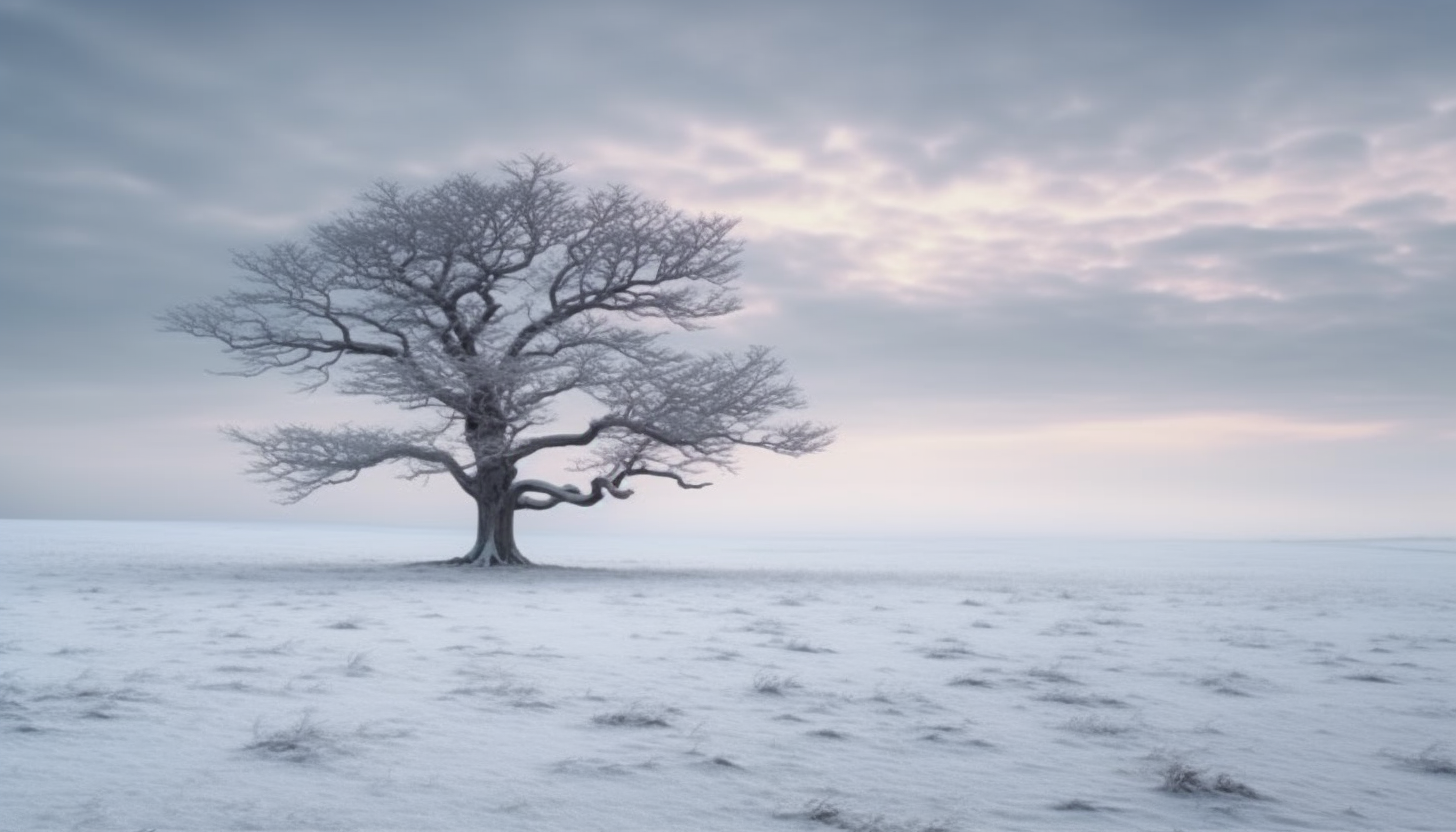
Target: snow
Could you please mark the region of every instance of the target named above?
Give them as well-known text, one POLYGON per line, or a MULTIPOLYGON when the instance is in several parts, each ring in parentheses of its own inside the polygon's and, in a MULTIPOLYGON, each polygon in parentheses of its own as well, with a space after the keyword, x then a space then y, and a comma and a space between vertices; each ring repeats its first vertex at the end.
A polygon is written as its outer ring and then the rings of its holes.
POLYGON ((0 521, 0 827, 11 829, 932 830, 1453 829, 1456 819, 1456 540, 1196 542, 524 538, 523 550, 554 568, 495 570, 416 565, 463 552, 469 542, 444 531, 350 527, 0 521))

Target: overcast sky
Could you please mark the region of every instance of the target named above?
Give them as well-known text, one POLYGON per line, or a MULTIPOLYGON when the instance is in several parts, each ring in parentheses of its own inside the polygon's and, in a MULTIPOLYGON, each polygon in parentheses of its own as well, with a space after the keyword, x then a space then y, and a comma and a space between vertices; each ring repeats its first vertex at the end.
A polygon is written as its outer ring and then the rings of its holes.
POLYGON ((620 181, 684 209, 737 214, 748 246, 741 285, 749 306, 703 342, 775 345, 813 401, 810 417, 840 425, 840 443, 810 460, 746 459, 740 474, 698 493, 648 486, 630 502, 527 518, 530 530, 1251 536, 1456 535, 1456 2, 1397 2, 744 2, 726 3, 256 2, 0 0, 0 517, 325 520, 470 525, 472 507, 451 482, 404 483, 382 470, 288 508, 243 475, 241 450, 217 433, 218 424, 392 419, 373 403, 292 395, 289 380, 209 376, 228 365, 212 343, 156 331, 159 311, 224 291, 236 277, 229 253, 303 235, 379 178, 415 186, 533 152, 557 155, 581 187, 620 181))

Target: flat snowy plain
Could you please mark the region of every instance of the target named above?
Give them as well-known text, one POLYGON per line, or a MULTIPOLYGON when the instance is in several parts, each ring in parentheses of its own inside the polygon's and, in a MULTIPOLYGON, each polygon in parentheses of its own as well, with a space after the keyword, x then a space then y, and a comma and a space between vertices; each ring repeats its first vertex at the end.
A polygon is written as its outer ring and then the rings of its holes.
POLYGON ((1174 542, 604 539, 525 537, 524 549, 553 568, 505 571, 410 565, 463 551, 467 541, 443 531, 346 527, 0 521, 0 826, 7 829, 832 830, 1456 829, 1456 541, 1174 542))

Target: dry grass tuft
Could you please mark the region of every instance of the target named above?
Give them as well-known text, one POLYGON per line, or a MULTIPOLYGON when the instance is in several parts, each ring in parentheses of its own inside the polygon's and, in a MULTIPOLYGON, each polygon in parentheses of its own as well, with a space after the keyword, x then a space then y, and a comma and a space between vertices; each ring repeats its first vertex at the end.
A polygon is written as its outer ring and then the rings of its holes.
POLYGON ((1078 693, 1073 691, 1063 689, 1054 691, 1034 697, 1037 701, 1042 701, 1081 706, 1122 708, 1127 707, 1127 703, 1117 698, 1078 693))
POLYGON ((764 671, 757 674, 752 683, 753 689, 760 694, 782 696, 789 690, 798 689, 802 687, 795 677, 775 674, 764 671))
POLYGON ((849 811, 825 799, 809 801, 801 810, 776 814, 779 819, 810 821, 847 832, 951 832, 951 827, 944 822, 918 823, 895 823, 887 820, 881 815, 865 815, 849 811))
POLYGON ((1050 667, 1037 667, 1027 671, 1027 675, 1040 680, 1060 684, 1077 685, 1082 683, 1056 666, 1050 667))
POLYGON ((1099 736, 1114 736, 1127 734, 1136 731, 1136 726, 1128 723, 1116 722, 1092 715, 1073 718, 1062 725, 1061 728, 1078 733, 1099 736))
POLYGON ((314 721, 310 713, 305 712, 291 725, 275 730, 266 730, 261 721, 255 723, 253 730, 253 741, 243 749, 293 762, 302 763, 314 761, 324 753, 338 749, 338 737, 323 725, 314 721))
POLYGON ((1363 672, 1349 675, 1345 677, 1350 680, 1383 684, 1396 684, 1395 680, 1384 675, 1372 672, 1363 672))
POLYGON ((356 652, 350 654, 345 664, 344 670, 347 676, 362 676, 367 675, 373 672, 373 668, 369 661, 369 656, 367 652, 356 652))
POLYGON ((1391 758, 1404 766, 1413 770, 1432 774, 1447 775, 1456 775, 1456 760, 1445 753, 1443 744, 1438 743, 1428 746, 1416 755, 1401 755, 1388 752, 1384 755, 1391 758))
POLYGON ((1051 808, 1058 811, 1098 811, 1098 808, 1093 804, 1087 801, 1080 799, 1073 799, 1054 804, 1051 808))
POLYGON ((634 702, 625 709, 595 715, 592 719, 593 723, 604 726, 623 727, 671 727, 666 710, 646 707, 634 702))
POLYGON ((1180 760, 1175 759, 1167 763, 1159 773, 1162 779, 1159 789, 1174 794, 1223 794, 1253 799, 1261 799, 1262 795, 1252 788, 1225 773, 1219 773, 1210 780, 1206 772, 1195 768, 1180 760))
POLYGON ((962 675, 952 679, 948 684, 954 686, 988 688, 993 686, 992 682, 984 678, 968 675, 962 675))
POLYGON ((781 644, 783 649, 795 652, 812 653, 831 653, 835 652, 833 649, 813 644, 804 640, 796 639, 789 639, 781 644))

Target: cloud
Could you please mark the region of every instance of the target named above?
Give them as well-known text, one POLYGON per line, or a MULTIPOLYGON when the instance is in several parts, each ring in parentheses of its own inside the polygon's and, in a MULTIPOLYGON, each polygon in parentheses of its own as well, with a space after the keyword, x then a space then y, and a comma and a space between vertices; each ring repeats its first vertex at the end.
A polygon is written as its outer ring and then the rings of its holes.
MULTIPOLYGON (((691 125, 676 153, 657 153, 606 144, 593 157, 611 170, 646 169, 649 188, 686 204, 740 212, 756 244, 748 275, 780 315, 755 317, 750 337, 787 345, 837 401, 1044 400, 1049 407, 1270 409, 1314 418, 1442 412, 1452 406, 1456 351, 1449 322, 1453 289, 1446 197, 1407 191, 1412 157, 1382 154, 1361 175, 1330 180, 1295 200, 1288 196, 1313 186, 1267 170, 1240 177, 1217 168, 1218 153, 1195 169, 1089 170, 1086 179, 1069 180, 1041 169, 1033 157, 933 182, 905 176, 899 159, 874 153, 849 127, 829 128, 818 143, 781 148, 753 130, 691 125)), ((1450 165, 1455 147, 1449 140, 1422 153, 1450 165)))
POLYGON ((1239 445, 1275 442, 1334 442, 1383 436, 1392 432, 1394 425, 1381 422, 1308 422, 1256 413, 1196 413, 1157 417, 1040 424, 1011 429, 968 430, 952 434, 919 434, 909 441, 950 449, 958 445, 988 445, 1002 447, 1033 446, 1042 450, 1059 445, 1077 449, 1185 450, 1206 450, 1239 445))
POLYGON ((1347 213, 1355 218, 1395 222, 1425 219, 1432 216, 1444 213, 1450 206, 1449 200, 1438 194, 1422 191, 1372 199, 1358 204, 1348 209, 1347 213))

